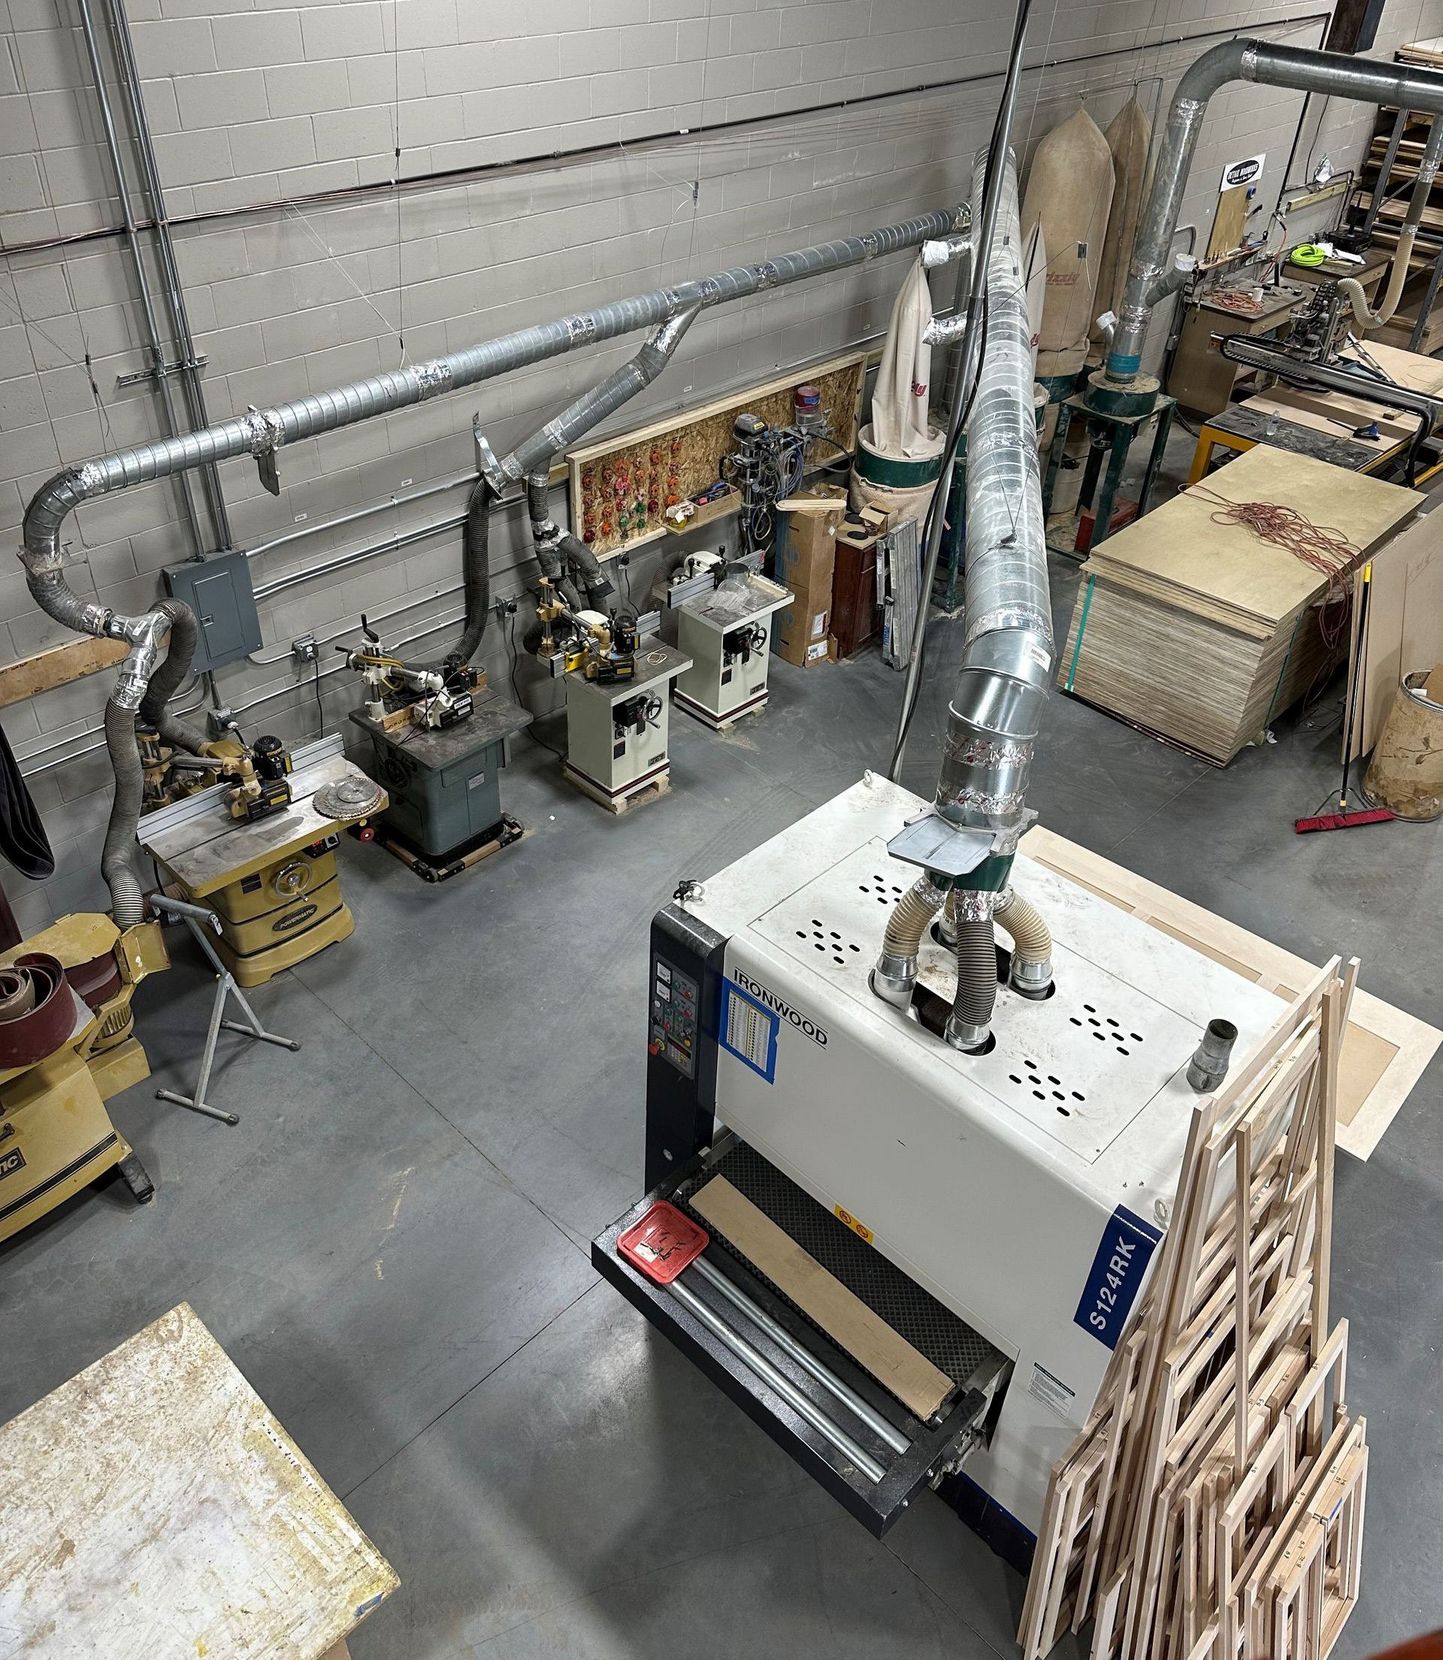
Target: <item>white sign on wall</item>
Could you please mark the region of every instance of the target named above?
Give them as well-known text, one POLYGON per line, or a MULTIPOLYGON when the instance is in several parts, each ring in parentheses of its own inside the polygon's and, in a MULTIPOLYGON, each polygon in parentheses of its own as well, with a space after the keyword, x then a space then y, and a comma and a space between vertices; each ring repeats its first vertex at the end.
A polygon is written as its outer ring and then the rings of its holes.
POLYGON ((1229 163, 1222 171, 1219 188, 1220 193, 1239 186, 1255 184, 1261 179, 1266 159, 1266 152, 1229 163))

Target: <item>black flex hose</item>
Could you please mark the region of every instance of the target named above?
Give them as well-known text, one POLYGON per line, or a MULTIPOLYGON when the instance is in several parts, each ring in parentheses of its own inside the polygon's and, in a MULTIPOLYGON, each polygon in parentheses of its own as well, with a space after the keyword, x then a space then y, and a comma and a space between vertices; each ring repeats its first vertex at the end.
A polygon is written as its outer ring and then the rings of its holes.
POLYGON ((562 536, 559 546, 560 551, 572 570, 577 573, 593 605, 615 591, 613 585, 607 577, 591 547, 573 534, 567 533, 562 536))
POLYGON ((956 951, 958 978, 952 1013, 958 1023, 979 1027, 989 1027, 994 1012, 997 990, 997 967, 992 920, 961 920, 956 923, 956 951))
POLYGON ((140 718, 156 729, 162 739, 173 747, 197 754, 204 752, 208 740, 204 734, 179 717, 168 712, 167 705, 190 671, 198 635, 198 627, 194 613, 183 600, 168 597, 156 603, 155 610, 171 619, 166 656, 151 678, 140 708, 140 718))
POLYGON ((489 535, 491 508, 496 493, 483 475, 478 478, 469 495, 463 539, 463 574, 465 601, 465 617, 462 635, 453 649, 453 655, 468 663, 480 647, 490 614, 491 590, 489 559, 489 535))
POLYGON ((143 891, 132 863, 132 851, 142 803, 143 774, 136 738, 136 713, 111 700, 106 705, 104 723, 106 743, 115 779, 114 797, 103 845, 101 868, 111 896, 115 924, 123 930, 146 919, 143 891))

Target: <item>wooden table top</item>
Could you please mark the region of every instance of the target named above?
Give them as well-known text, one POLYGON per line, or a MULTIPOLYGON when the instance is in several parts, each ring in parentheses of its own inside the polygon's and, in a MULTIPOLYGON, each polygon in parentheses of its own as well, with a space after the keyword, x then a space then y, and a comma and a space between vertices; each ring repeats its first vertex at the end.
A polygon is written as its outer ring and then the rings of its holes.
POLYGON ((107 1660, 245 1660, 319 1660, 399 1585, 395 1574, 188 1305, 182 1303, 0 1429, 0 1649, 16 1656, 104 1655, 107 1660))

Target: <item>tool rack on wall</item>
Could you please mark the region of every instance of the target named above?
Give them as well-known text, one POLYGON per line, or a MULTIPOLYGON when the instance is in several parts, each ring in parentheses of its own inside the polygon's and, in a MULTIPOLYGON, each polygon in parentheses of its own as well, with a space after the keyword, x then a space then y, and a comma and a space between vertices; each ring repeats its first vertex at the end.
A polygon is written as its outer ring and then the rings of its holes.
POLYGON ((739 413, 751 412, 773 427, 791 426, 795 418, 792 397, 796 386, 816 385, 830 440, 823 448, 830 458, 855 449, 867 354, 859 351, 798 369, 787 375, 717 398, 691 412, 681 412, 580 448, 568 456, 570 516, 573 529, 602 559, 649 544, 667 533, 662 514, 671 500, 689 500, 718 480, 721 458, 736 446, 731 427, 739 413))

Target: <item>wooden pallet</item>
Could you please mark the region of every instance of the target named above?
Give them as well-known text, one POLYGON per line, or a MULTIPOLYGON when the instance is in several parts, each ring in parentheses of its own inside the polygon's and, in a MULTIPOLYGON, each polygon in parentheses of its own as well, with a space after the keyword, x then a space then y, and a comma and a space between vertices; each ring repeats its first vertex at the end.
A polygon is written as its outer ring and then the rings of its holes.
POLYGON ((1346 1404, 1347 1323, 1329 1327, 1329 1281, 1339 1057, 1358 965, 1333 959, 1306 985, 1261 1044, 1239 1062, 1224 1088, 1195 1107, 1168 1230, 1143 1306, 1117 1348, 1087 1425, 1052 1474, 1018 1636, 1026 1660, 1042 1660, 1064 1633, 1093 1621, 1091 1660, 1325 1660, 1357 1598, 1367 1461, 1364 1419, 1352 1417, 1346 1404))
POLYGON ((576 789, 617 816, 622 816, 635 808, 661 798, 670 793, 669 772, 639 785, 627 793, 613 796, 571 766, 569 762, 563 762, 563 775, 576 789))

